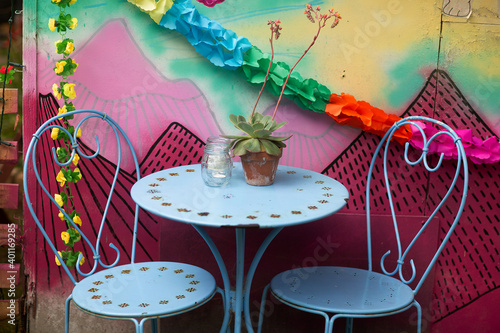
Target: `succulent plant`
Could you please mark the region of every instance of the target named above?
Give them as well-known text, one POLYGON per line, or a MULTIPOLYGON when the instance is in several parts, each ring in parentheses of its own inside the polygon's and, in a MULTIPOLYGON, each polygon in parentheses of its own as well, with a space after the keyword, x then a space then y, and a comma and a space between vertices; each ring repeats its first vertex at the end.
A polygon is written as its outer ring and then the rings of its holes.
POLYGON ((282 142, 288 139, 292 136, 278 137, 272 136, 272 133, 286 124, 286 122, 278 123, 269 115, 264 116, 256 111, 247 122, 244 116, 237 116, 233 114, 229 115, 229 120, 233 123, 235 127, 247 134, 239 136, 235 135, 225 135, 226 138, 232 139, 230 146, 232 148, 234 156, 240 156, 245 154, 248 152, 262 152, 264 151, 271 155, 281 155, 281 148, 286 147, 286 144, 282 142))

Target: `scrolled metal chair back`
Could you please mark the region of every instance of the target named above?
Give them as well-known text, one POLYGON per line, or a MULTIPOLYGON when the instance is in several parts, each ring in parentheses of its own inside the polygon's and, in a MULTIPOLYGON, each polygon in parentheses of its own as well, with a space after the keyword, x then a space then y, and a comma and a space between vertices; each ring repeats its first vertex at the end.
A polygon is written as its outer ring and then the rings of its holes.
MULTIPOLYGON (((76 271, 83 276, 88 276, 94 273, 99 267, 108 268, 115 266, 120 260, 120 250, 112 243, 102 244, 104 227, 108 222, 108 212, 111 206, 123 158, 122 151, 127 150, 133 161, 136 179, 140 179, 140 174, 138 161, 132 145, 122 128, 112 119, 102 112, 86 109, 69 112, 52 117, 43 123, 34 134, 26 152, 23 171, 24 191, 27 207, 50 248, 73 283, 77 283, 73 274, 62 258, 54 244, 55 240, 50 237, 44 227, 45 222, 41 222, 30 196, 30 188, 33 193, 33 187, 29 182, 32 178, 27 175, 33 173, 42 192, 50 201, 64 216, 66 221, 80 234, 85 245, 91 252, 92 256, 90 264, 91 268, 89 272, 82 272, 80 266, 81 252, 76 264, 76 271), (92 242, 66 212, 57 202, 42 179, 39 168, 43 169, 44 165, 38 165, 40 146, 41 138, 54 128, 66 134, 70 141, 70 157, 66 162, 62 163, 58 160, 56 148, 52 146, 51 157, 60 168, 71 164, 77 152, 82 161, 95 159, 100 154, 102 146, 108 144, 113 136, 116 141, 117 153, 116 167, 113 171, 113 178, 108 180, 109 189, 106 201, 102 206, 103 212, 97 231, 96 240, 92 242), (105 132, 114 134, 105 136, 103 143, 97 134, 95 140, 96 148, 94 153, 89 155, 81 149, 81 143, 77 136, 78 130, 91 119, 99 119, 112 130, 105 132), (72 116, 81 114, 82 118, 74 125, 74 132, 70 133, 61 123, 62 117, 72 116), (114 250, 116 258, 111 264, 105 263, 101 256, 101 248, 104 244, 108 246, 114 250)), ((132 248, 130 254, 131 262, 135 261, 137 226, 138 228, 138 208, 135 204, 133 226, 131 226, 132 232, 132 248)))
POLYGON ((371 219, 370 213, 371 197, 371 189, 374 172, 378 158, 382 158, 384 182, 389 203, 396 240, 397 252, 396 268, 391 271, 387 271, 385 261, 391 250, 387 251, 380 259, 380 267, 384 274, 391 276, 398 275, 400 280, 407 284, 414 283, 413 293, 417 293, 437 260, 458 223, 464 208, 467 194, 468 180, 468 166, 465 151, 460 138, 454 130, 442 122, 434 119, 419 116, 405 117, 394 124, 381 140, 373 156, 367 178, 366 195, 368 251, 368 269, 373 270, 371 219), (390 148, 394 143, 395 133, 407 126, 413 126, 414 135, 421 136, 421 147, 420 155, 415 161, 410 158, 410 142, 405 142, 404 161, 410 166, 422 165, 430 173, 435 172, 443 166, 444 153, 441 153, 435 166, 431 166, 430 155, 435 157, 433 145, 437 145, 439 141, 447 141, 449 146, 453 147, 454 151, 447 154, 456 158, 456 169, 450 184, 446 186, 446 193, 435 206, 411 241, 403 248, 401 240, 399 227, 394 205, 394 197, 388 173, 391 157, 390 148), (452 193, 462 186, 462 195, 453 219, 449 224, 449 228, 439 245, 431 260, 422 272, 417 272, 413 259, 407 257, 419 238, 432 222, 434 218, 443 207, 452 193), (407 263, 408 258, 412 276, 408 278, 403 275, 403 268, 407 263), (435 128, 430 136, 424 129, 429 128, 429 124, 435 128), (421 275, 419 279, 415 280, 417 275, 421 275))

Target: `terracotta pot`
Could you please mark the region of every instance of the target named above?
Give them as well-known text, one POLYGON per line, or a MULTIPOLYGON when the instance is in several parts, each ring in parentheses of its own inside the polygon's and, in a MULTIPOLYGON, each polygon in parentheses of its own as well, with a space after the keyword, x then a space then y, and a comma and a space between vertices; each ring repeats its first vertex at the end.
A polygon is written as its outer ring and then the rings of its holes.
POLYGON ((265 152, 251 153, 249 152, 244 155, 240 156, 247 184, 255 186, 267 186, 273 184, 277 169, 282 153, 279 155, 270 155, 265 152))

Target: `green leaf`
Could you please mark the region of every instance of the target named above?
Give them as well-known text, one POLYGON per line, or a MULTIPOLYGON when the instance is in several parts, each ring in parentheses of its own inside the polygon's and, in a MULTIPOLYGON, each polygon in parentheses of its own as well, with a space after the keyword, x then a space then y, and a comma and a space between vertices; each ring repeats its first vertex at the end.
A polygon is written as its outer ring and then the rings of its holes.
POLYGON ((229 115, 229 119, 235 126, 238 122, 238 117, 236 115, 232 114, 229 115))
POLYGON ((245 117, 240 115, 237 117, 237 123, 243 122, 247 122, 245 117))
POLYGON ((81 173, 79 172, 71 171, 71 182, 76 183, 82 178, 81 173))
POLYGON ((281 151, 273 142, 266 140, 261 140, 261 142, 267 153, 271 155, 280 155, 281 151))
POLYGON ((274 141, 283 141, 288 139, 293 135, 289 135, 291 136, 281 137, 271 136, 266 138, 267 140, 274 141))
POLYGON ((248 136, 238 135, 223 135, 224 138, 233 139, 243 139, 248 138, 248 136))
POLYGON ((264 124, 263 124, 259 122, 258 123, 252 124, 252 126, 254 130, 255 131, 259 130, 264 129, 264 124))
POLYGON ((258 152, 262 151, 260 141, 261 140, 253 138, 246 141, 243 146, 247 151, 254 152, 258 152))
POLYGON ((282 148, 286 147, 286 144, 284 142, 280 141, 273 141, 273 143, 277 146, 282 148))
POLYGON ((272 116, 268 115, 264 116, 263 116, 260 122, 264 124, 264 126, 268 127, 267 126, 267 125, 271 120, 272 122, 272 116))
POLYGON ((245 122, 240 122, 236 125, 235 125, 236 127, 244 132, 250 136, 252 136, 254 135, 254 131, 253 127, 249 124, 245 122))
POLYGON ((233 154, 236 156, 241 156, 247 153, 247 151, 244 147, 244 145, 247 140, 241 140, 235 143, 233 150, 233 154))
POLYGON ((260 123, 263 117, 261 113, 257 112, 255 112, 251 120, 252 125, 253 124, 258 123, 260 123))
POLYGON ((64 258, 67 265, 67 266, 71 268, 76 266, 78 258, 80 252, 69 251, 67 252, 66 253, 66 258, 62 257, 64 258))
POLYGON ((64 204, 64 206, 66 206, 68 202, 68 195, 64 192, 60 192, 61 198, 64 204))
POLYGON ((264 129, 259 129, 261 130, 256 130, 254 133, 254 137, 262 138, 265 137, 269 137, 272 133, 272 131, 264 129))
POLYGON ((58 161, 63 163, 67 161, 68 159, 69 153, 65 147, 60 147, 60 148, 56 150, 57 154, 58 161))
POLYGON ((285 122, 281 122, 283 123, 275 124, 269 129, 274 132, 276 130, 282 127, 287 123, 285 122))

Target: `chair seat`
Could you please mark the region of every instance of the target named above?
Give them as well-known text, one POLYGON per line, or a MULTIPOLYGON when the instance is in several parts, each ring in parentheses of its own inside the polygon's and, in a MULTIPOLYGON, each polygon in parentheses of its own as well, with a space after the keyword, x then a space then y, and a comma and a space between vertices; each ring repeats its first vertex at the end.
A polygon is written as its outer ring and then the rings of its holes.
POLYGON ((166 316, 179 312, 183 312, 201 305, 211 299, 215 292, 216 286, 215 280, 211 274, 205 270, 192 265, 172 262, 149 262, 129 264, 120 266, 98 272, 84 279, 73 288, 73 302, 83 310, 95 314, 108 317, 143 317, 166 316))
POLYGON ((296 306, 332 313, 361 314, 376 314, 385 313, 405 308, 413 302, 414 294, 411 288, 397 279, 378 273, 355 268, 339 267, 316 267, 312 268, 300 268, 286 271, 274 277, 271 282, 271 291, 278 299, 296 306))

